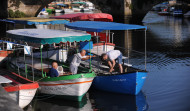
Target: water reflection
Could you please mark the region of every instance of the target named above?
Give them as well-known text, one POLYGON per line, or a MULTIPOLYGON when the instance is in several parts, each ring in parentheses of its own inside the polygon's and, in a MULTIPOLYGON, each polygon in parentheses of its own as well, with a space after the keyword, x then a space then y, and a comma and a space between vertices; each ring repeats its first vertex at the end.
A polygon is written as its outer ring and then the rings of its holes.
POLYGON ((91 103, 88 97, 86 96, 84 96, 82 101, 80 102, 76 102, 63 99, 56 98, 52 98, 46 99, 47 98, 41 99, 34 99, 32 105, 33 110, 36 111, 93 111, 92 108, 92 107, 91 103))
POLYGON ((102 111, 144 111, 148 110, 148 106, 145 95, 141 92, 137 95, 136 96, 132 95, 121 94, 111 93, 95 90, 94 90, 90 92, 90 99, 93 100, 93 104, 94 108, 99 110, 102 111))

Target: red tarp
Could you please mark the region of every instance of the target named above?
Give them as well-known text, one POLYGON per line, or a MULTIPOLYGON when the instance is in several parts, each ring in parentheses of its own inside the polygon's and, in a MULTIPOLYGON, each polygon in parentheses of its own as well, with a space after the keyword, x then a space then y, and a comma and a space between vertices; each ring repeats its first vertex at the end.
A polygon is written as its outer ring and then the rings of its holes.
POLYGON ((51 17, 51 18, 58 19, 69 19, 71 21, 101 21, 112 22, 113 20, 113 19, 112 15, 104 13, 95 13, 91 14, 85 13, 78 13, 76 14, 63 14, 65 15, 51 17))

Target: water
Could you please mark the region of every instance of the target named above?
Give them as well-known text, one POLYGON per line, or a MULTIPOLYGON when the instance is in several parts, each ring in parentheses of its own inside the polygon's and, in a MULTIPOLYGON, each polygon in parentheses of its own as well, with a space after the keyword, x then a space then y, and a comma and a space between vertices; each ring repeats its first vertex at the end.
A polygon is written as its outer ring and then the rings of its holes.
MULTIPOLYGON (((91 90, 89 92, 85 97, 86 99, 79 103, 64 100, 48 99, 46 97, 42 97, 34 100, 32 104, 32 107, 28 107, 28 110, 43 111, 56 111, 60 110, 65 111, 89 111, 93 110, 108 111, 132 111, 136 110, 140 111, 142 110, 157 111, 190 111, 190 102, 189 104, 190 96, 190 37, 190 20, 181 18, 177 18, 166 16, 160 16, 153 12, 150 12, 144 21, 146 26, 148 27, 147 34, 147 56, 148 54, 147 62, 147 66, 148 76, 143 87, 142 91, 139 95, 135 96, 116 94, 101 91, 91 90)), ((140 31, 134 31, 130 33, 130 48, 143 52, 144 48, 143 40, 144 42, 144 32, 140 31)), ((144 68, 143 62, 145 58, 141 55, 137 55, 130 53, 131 57, 135 57, 129 61, 135 64, 138 60, 137 68, 138 67, 144 68)), ((124 32, 115 32, 115 43, 120 46, 126 47, 125 37, 116 35, 116 34, 124 32), (120 39, 116 38, 116 37, 120 37, 120 39)))

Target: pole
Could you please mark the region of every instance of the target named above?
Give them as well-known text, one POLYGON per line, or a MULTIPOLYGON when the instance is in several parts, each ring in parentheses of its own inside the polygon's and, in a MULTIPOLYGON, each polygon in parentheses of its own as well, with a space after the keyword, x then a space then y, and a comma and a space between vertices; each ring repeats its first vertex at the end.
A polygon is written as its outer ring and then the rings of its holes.
MULTIPOLYGON (((100 70, 100 60, 98 58, 98 74, 100 70)), ((98 50, 99 46, 98 44, 97 47, 97 55, 99 55, 99 50, 98 52, 99 48, 98 50)), ((97 31, 97 41, 99 44, 98 37, 99 33, 97 31)))
POLYGON ((127 47, 128 59, 128 65, 129 63, 129 40, 128 33, 128 29, 127 31, 127 47))
POLYGON ((105 41, 106 45, 105 43, 106 47, 106 53, 107 51, 107 39, 108 31, 106 29, 106 43, 105 41))
POLYGON ((90 73, 92 71, 91 58, 91 45, 89 40, 89 44, 90 56, 90 63, 89 61, 90 73))
POLYGON ((33 48, 31 46, 32 51, 31 49, 32 53, 31 51, 32 55, 32 70, 33 80, 34 82, 34 70, 33 57, 33 48))
POLYGON ((146 67, 147 62, 146 64, 147 57, 147 53, 146 55, 147 52, 147 50, 146 47, 147 49, 146 41, 147 43, 146 38, 146 34, 147 36, 146 32, 146 28, 145 31, 145 72, 146 70, 147 65, 146 67))
POLYGON ((43 73, 43 69, 42 60, 42 45, 40 46, 41 58, 41 65, 42 73, 42 77, 44 77, 43 73))
POLYGON ((27 79, 27 68, 26 61, 25 52, 24 55, 24 59, 25 69, 25 73, 27 79))

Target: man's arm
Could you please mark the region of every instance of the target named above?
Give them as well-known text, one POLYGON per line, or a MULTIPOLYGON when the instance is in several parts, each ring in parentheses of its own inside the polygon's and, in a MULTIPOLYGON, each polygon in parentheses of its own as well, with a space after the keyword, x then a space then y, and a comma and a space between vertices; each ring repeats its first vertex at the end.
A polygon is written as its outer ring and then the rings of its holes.
POLYGON ((112 60, 113 64, 112 65, 111 63, 109 60, 110 63, 107 64, 111 64, 110 70, 109 72, 115 71, 114 70, 115 64, 115 60, 112 60))
POLYGON ((84 58, 81 59, 83 60, 87 60, 93 57, 97 57, 94 55, 92 56, 88 55, 84 58))

